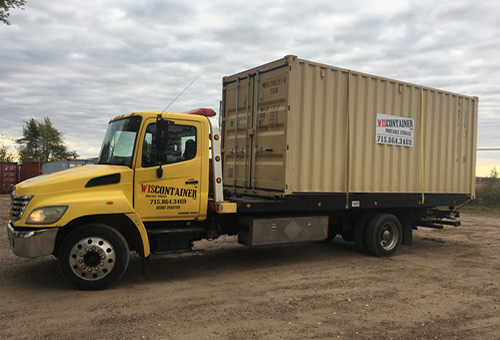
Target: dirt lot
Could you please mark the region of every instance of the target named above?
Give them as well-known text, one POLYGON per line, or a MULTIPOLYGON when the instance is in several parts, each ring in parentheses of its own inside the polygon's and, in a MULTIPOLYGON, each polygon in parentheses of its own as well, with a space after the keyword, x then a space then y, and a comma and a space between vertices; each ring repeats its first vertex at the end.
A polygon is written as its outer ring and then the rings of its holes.
MULTIPOLYGON (((402 246, 395 257, 377 258, 357 253, 353 245, 337 239, 331 243, 317 243, 292 246, 251 249, 238 245, 233 238, 224 238, 211 242, 198 242, 196 255, 152 260, 152 273, 148 281, 142 276, 140 260, 135 256, 125 276, 109 290, 95 292, 77 291, 68 287, 59 275, 55 259, 50 257, 31 260, 15 257, 10 250, 5 229, 0 234, 0 339, 262 339, 500 339, 500 223, 497 218, 468 213, 462 217, 463 226, 441 230, 422 229, 414 233, 414 246, 402 246)), ((0 195, 0 223, 6 226, 9 196, 0 195)))

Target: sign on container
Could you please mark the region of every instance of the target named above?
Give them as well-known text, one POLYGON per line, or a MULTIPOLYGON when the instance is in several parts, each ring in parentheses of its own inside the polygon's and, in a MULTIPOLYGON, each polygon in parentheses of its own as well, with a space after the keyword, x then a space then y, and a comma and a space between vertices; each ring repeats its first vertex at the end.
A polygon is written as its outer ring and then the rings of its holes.
POLYGON ((414 134, 414 120, 410 118, 396 116, 379 113, 377 113, 376 120, 376 144, 384 144, 400 146, 411 147, 413 146, 414 134))

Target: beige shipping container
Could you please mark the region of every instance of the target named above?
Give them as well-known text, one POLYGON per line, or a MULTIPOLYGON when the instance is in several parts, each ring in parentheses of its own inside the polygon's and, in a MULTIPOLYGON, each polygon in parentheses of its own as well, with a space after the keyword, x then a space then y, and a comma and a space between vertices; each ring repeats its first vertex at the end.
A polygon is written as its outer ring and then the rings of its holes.
POLYGON ((473 198, 475 191, 475 174, 478 102, 477 98, 330 66, 300 59, 295 56, 287 56, 282 59, 223 78, 222 122, 223 126, 223 176, 226 189, 245 194, 264 196, 279 196, 314 193, 395 193, 432 194, 465 194, 473 198))

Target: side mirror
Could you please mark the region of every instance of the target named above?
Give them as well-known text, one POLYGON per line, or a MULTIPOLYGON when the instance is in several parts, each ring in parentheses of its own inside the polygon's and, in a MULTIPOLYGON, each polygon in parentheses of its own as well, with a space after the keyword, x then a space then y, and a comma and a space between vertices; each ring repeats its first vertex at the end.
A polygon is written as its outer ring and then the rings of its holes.
POLYGON ((156 146, 158 153, 159 155, 159 151, 165 151, 167 147, 167 134, 168 122, 167 120, 159 119, 158 121, 157 119, 156 134, 156 146))
POLYGON ((157 159, 156 160, 159 167, 157 169, 157 177, 162 179, 163 174, 162 163, 162 159, 161 155, 165 154, 167 147, 167 139, 168 121, 163 119, 162 119, 161 114, 157 116, 156 129, 156 155, 157 159))

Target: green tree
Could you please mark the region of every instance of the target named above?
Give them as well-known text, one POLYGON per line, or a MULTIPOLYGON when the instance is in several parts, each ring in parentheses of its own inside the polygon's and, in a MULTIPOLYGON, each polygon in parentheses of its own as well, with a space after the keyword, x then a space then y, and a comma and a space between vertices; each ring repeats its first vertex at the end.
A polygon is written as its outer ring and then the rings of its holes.
POLYGON ((13 157, 11 153, 9 151, 8 147, 4 145, 1 145, 0 148, 0 162, 11 162, 13 161, 13 157))
POLYGON ((500 204, 500 187, 499 174, 496 168, 497 167, 493 167, 490 173, 489 179, 490 183, 488 184, 489 186, 489 194, 488 196, 490 204, 494 206, 499 206, 500 204))
POLYGON ((493 167, 488 177, 484 181, 477 184, 476 189, 476 204, 480 206, 493 207, 500 207, 500 181, 499 177, 500 175, 496 168, 497 167, 493 167))
POLYGON ((9 14, 10 16, 9 10, 13 8, 17 8, 24 9, 25 3, 26 5, 26 0, 0 0, 0 22, 2 22, 7 25, 10 25, 10 21, 8 20, 9 14))
POLYGON ((40 141, 40 132, 38 128, 38 123, 34 118, 30 118, 25 124, 22 129, 23 137, 15 141, 18 145, 19 158, 21 162, 39 162, 40 154, 40 149, 39 145, 40 141))
POLYGON ((490 172, 489 178, 493 180, 494 180, 498 179, 500 174, 499 173, 496 168, 496 166, 494 166, 490 172))
POLYGON ((19 154, 19 158, 22 163, 31 162, 47 162, 79 157, 75 150, 69 151, 62 140, 62 135, 52 124, 49 118, 45 117, 43 122, 38 122, 33 118, 27 121, 23 127, 22 131, 23 137, 17 140, 19 154))

